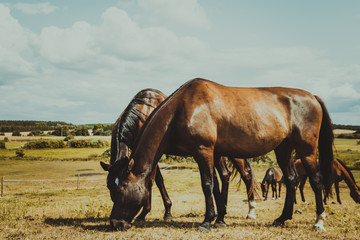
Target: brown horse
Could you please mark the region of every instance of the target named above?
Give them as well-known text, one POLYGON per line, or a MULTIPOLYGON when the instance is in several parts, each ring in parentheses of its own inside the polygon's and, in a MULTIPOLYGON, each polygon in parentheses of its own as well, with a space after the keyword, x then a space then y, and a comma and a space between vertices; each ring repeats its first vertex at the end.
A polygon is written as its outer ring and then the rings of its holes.
MULTIPOLYGON (((356 183, 352 173, 344 163, 338 159, 334 158, 332 164, 332 174, 331 185, 334 184, 337 197, 337 202, 341 204, 339 188, 339 182, 345 181, 350 190, 350 195, 356 203, 360 203, 360 187, 356 183)), ((307 176, 306 172, 302 164, 300 158, 295 161, 295 166, 299 176, 299 188, 301 196, 303 202, 305 202, 304 194, 303 191, 307 176)), ((324 197, 324 203, 326 204, 326 197, 324 197)), ((295 198, 295 204, 296 202, 296 196, 295 198)))
POLYGON ((263 193, 264 200, 267 200, 268 190, 269 192, 269 186, 271 186, 272 190, 272 197, 273 199, 277 199, 278 198, 277 193, 277 183, 279 187, 279 200, 280 198, 281 189, 281 185, 283 182, 283 175, 279 169, 273 167, 269 167, 271 168, 268 168, 261 184, 262 193, 263 193))
MULTIPOLYGON (((135 140, 142 126, 153 110, 163 101, 168 97, 160 91, 155 89, 145 89, 136 94, 125 110, 118 118, 114 125, 112 133, 110 165, 100 162, 100 163, 104 170, 109 170, 110 167, 114 165, 118 166, 117 172, 121 172, 127 169, 127 165, 123 164, 124 159, 129 157, 129 149, 134 149, 135 140)), ((255 213, 255 204, 253 191, 256 190, 252 187, 255 181, 256 181, 249 161, 245 161, 244 159, 236 159, 236 163, 235 167, 239 171, 241 176, 247 187, 249 202, 249 212, 246 218, 256 218, 255 213)), ((164 219, 167 220, 172 218, 171 211, 172 204, 165 187, 163 178, 159 167, 156 165, 156 173, 152 182, 155 180, 156 184, 159 189, 165 208, 164 219)), ((221 194, 218 189, 214 189, 214 191, 218 191, 226 205, 227 202, 228 190, 230 174, 231 174, 226 165, 225 159, 221 158, 219 162, 215 166, 219 173, 222 183, 222 189, 221 194)), ((151 211, 151 203, 149 200, 136 220, 144 220, 146 215, 151 211)), ((113 181, 108 181, 108 189, 114 188, 112 187, 113 181)), ((112 178, 110 175, 108 179, 112 178)))
MULTIPOLYGON (((297 176, 292 157, 294 148, 301 158, 310 179, 311 185, 315 193, 317 218, 314 229, 323 229, 323 222, 325 215, 322 198, 322 176, 326 192, 330 191, 330 175, 331 171, 333 135, 331 121, 325 106, 321 99, 303 90, 287 88, 244 88, 228 87, 203 79, 194 79, 184 84, 155 109, 145 123, 137 140, 136 147, 130 157, 127 174, 121 176, 112 169, 109 169, 109 175, 113 175, 114 187, 112 198, 114 203, 110 217, 115 226, 123 230, 129 228, 132 220, 150 198, 152 185, 151 176, 156 173, 155 168, 164 151, 176 155, 193 155, 199 167, 203 192, 205 197, 206 210, 204 222, 199 226, 199 230, 208 231, 215 216, 213 197, 214 181, 214 166, 222 156, 249 158, 262 155, 270 151, 275 150, 277 161, 283 173, 287 191, 284 208, 281 216, 274 221, 274 225, 283 225, 285 221, 292 218, 296 180, 297 176), (319 172, 316 167, 316 157, 318 145, 321 167, 319 172), (115 184, 117 176, 119 183, 115 184)), ((215 200, 222 209, 218 207, 219 217, 221 212, 225 210, 225 206, 214 194, 215 200)))

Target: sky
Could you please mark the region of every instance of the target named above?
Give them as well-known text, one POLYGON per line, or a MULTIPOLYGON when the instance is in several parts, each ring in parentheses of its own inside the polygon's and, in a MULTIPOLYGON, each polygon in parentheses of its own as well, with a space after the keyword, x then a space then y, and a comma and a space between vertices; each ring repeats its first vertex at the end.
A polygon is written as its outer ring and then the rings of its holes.
POLYGON ((360 1, 308 0, 297 1, 293 0, 256 1, 252 0, 122 0, 63 0, 51 1, 21 0, 0 1, 0 120, 11 120, 63 121, 74 124, 113 123, 128 104, 136 93, 145 88, 155 88, 169 95, 189 79, 201 77, 229 86, 245 87, 276 86, 301 88, 321 97, 325 102, 334 124, 360 125, 360 1))

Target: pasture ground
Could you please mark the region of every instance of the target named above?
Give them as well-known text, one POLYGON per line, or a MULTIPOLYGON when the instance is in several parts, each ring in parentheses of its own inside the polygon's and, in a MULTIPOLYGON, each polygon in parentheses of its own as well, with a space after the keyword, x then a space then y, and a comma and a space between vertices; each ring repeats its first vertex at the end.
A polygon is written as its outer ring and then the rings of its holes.
MULTIPOLYGON (((155 185, 153 189, 152 211, 147 215, 146 222, 135 222, 133 227, 125 232, 112 231, 109 227, 109 217, 112 205, 106 185, 106 174, 101 168, 98 160, 78 161, 70 161, 72 154, 65 152, 54 152, 42 150, 25 151, 27 156, 32 156, 34 160, 22 160, 5 156, 5 152, 13 157, 17 143, 13 143, 14 149, 0 150, 0 155, 4 155, 0 160, 0 176, 5 176, 5 180, 18 179, 25 180, 54 179, 50 181, 37 181, 5 182, 4 195, 0 200, 0 239, 338 239, 360 239, 360 215, 359 206, 350 197, 349 190, 343 181, 340 185, 340 190, 342 205, 338 204, 335 197, 325 206, 327 217, 324 225, 327 231, 319 233, 313 231, 312 226, 315 221, 315 198, 308 182, 305 186, 305 192, 306 204, 301 202, 295 205, 293 219, 286 222, 284 227, 275 227, 271 225, 274 219, 280 215, 283 207, 285 194, 285 186, 282 187, 281 200, 258 200, 256 210, 257 220, 245 220, 248 209, 245 185, 241 184, 239 190, 237 185, 238 177, 232 181, 229 192, 228 213, 225 219, 227 227, 220 229, 213 229, 208 233, 197 232, 197 228, 202 221, 205 210, 204 199, 200 183, 200 176, 196 163, 180 163, 172 164, 186 168, 171 168, 162 171, 168 192, 173 203, 172 212, 174 217, 172 221, 166 221, 162 220, 164 209, 160 194, 155 185), (76 178, 80 174, 80 186, 78 190, 76 178), (46 157, 36 160, 39 154, 46 157)), ((74 154, 78 154, 77 158, 85 160, 92 154, 100 154, 105 149, 74 149, 74 154)), ((261 165, 253 164, 254 170, 259 183, 270 165, 261 165)), ((351 142, 341 140, 336 142, 338 149, 351 149, 356 152, 359 148, 351 142)), ((352 170, 356 180, 360 182, 360 171, 352 170)), ((171 165, 160 163, 160 167, 166 167, 171 165)), ((300 193, 296 197, 300 202, 300 193)))

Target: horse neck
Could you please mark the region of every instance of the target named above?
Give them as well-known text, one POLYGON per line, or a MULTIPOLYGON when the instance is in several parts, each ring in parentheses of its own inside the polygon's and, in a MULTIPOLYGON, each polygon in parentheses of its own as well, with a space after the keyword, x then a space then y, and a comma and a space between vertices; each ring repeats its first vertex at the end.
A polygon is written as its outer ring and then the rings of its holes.
POLYGON ((355 180, 351 177, 351 173, 349 173, 347 169, 340 165, 339 168, 340 166, 341 173, 340 180, 344 180, 348 186, 351 191, 359 190, 359 188, 356 184, 355 180))
POLYGON ((159 159, 163 153, 166 147, 167 138, 167 134, 171 131, 170 125, 175 114, 177 101, 173 97, 170 101, 171 96, 159 106, 145 123, 137 139, 136 146, 131 156, 134 160, 134 164, 132 170, 133 174, 136 175, 149 176, 152 171, 155 167, 159 159))

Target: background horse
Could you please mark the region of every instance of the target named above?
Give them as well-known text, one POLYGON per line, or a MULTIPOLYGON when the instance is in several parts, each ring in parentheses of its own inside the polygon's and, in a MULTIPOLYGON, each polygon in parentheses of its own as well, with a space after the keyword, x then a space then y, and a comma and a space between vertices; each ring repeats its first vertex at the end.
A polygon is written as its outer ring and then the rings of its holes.
POLYGON ((263 193, 264 200, 268 200, 267 199, 269 188, 270 185, 272 189, 272 199, 276 199, 279 198, 280 200, 281 186, 282 182, 283 184, 283 175, 281 171, 281 170, 278 169, 273 167, 269 167, 271 168, 268 168, 261 184, 262 193, 263 193), (277 183, 279 187, 279 194, 277 197, 277 183))
MULTIPOLYGON (((126 171, 127 167, 123 160, 129 157, 129 149, 134 149, 135 140, 144 123, 154 109, 163 101, 168 97, 160 91, 155 89, 144 89, 137 93, 115 122, 112 133, 111 146, 111 152, 110 165, 101 162, 102 169, 107 170, 116 163, 118 166, 117 172, 121 172, 126 171)), ((245 161, 244 159, 237 159, 235 165, 247 187, 249 203, 249 212, 246 218, 256 218, 255 213, 254 189, 253 186, 255 178, 249 161, 245 161)), ((160 192, 165 207, 164 220, 172 219, 171 210, 172 203, 165 187, 163 178, 159 167, 156 165, 156 174, 152 177, 153 182, 155 177, 156 184, 160 192)), ((220 194, 225 204, 227 203, 229 181, 231 173, 227 167, 224 158, 220 158, 220 160, 215 166, 219 173, 222 183, 222 190, 220 194)), ((147 205, 143 207, 142 211, 137 218, 137 220, 144 220, 146 216, 151 210, 151 201, 148 201, 147 205)), ((109 180, 108 183, 108 188, 112 189, 116 186, 112 186, 113 181, 109 180)), ((111 180, 111 176, 107 178, 111 180)))
MULTIPOLYGON (((142 128, 136 146, 131 155, 126 176, 116 176, 120 179, 113 197, 114 203, 110 217, 120 229, 130 228, 132 220, 149 199, 152 185, 151 178, 157 163, 164 152, 171 153, 175 155, 192 155, 199 167, 206 208, 205 219, 198 229, 208 231, 215 216, 213 197, 214 181, 214 166, 222 156, 249 158, 262 155, 274 149, 277 161, 283 173, 287 191, 283 213, 274 221, 274 225, 283 225, 285 221, 292 218, 295 190, 297 176, 291 156, 294 149, 301 158, 309 177, 311 185, 315 193, 317 218, 314 227, 316 229, 324 229, 323 222, 325 215, 322 198, 322 176, 326 192, 330 192, 330 177, 331 171, 333 136, 331 121, 325 105, 320 98, 302 90, 287 88, 242 88, 228 87, 203 79, 195 79, 184 84, 155 109, 142 128), (320 173, 316 167, 316 159, 317 147, 319 147, 320 165, 320 173)), ((218 217, 224 213, 225 205, 214 194, 218 209, 218 217)), ((109 168, 109 175, 116 174, 113 170, 109 168)))
MULTIPOLYGON (((339 182, 345 181, 350 190, 350 195, 356 203, 360 203, 360 187, 356 183, 352 173, 344 163, 338 159, 334 158, 332 165, 332 174, 331 185, 334 184, 337 198, 337 202, 341 204, 339 188, 339 182)), ((301 196, 303 202, 305 202, 304 194, 303 191, 307 176, 306 172, 302 163, 300 159, 296 159, 295 162, 295 166, 299 176, 299 188, 301 196)), ((324 203, 326 203, 326 197, 324 197, 324 203)), ((295 204, 296 202, 296 196, 295 198, 295 204)))

